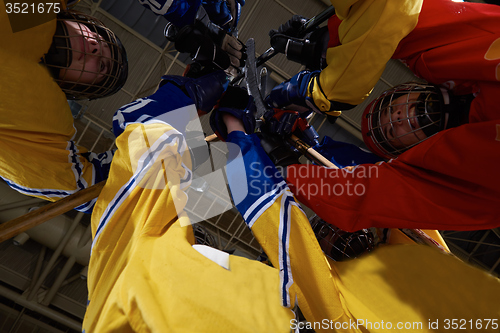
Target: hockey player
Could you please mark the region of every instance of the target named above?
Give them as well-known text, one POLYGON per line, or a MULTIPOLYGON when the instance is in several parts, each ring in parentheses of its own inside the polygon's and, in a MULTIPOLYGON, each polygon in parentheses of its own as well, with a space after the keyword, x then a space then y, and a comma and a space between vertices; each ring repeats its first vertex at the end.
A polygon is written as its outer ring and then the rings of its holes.
MULTIPOLYGON (((52 6, 54 19, 42 24, 19 31, 12 32, 7 7, 2 12, 2 42, 3 47, 1 72, 5 82, 2 86, 1 127, 2 155, 0 159, 0 177, 21 193, 54 201, 107 178, 113 151, 100 154, 95 154, 77 146, 73 140, 75 133, 73 121, 66 99, 96 99, 116 93, 124 85, 127 75, 127 59, 125 50, 119 39, 97 19, 81 13, 64 10, 56 14, 62 7, 52 6), (32 110, 43 110, 43 118, 32 117, 32 110), (29 98, 24 98, 29 89, 29 98), (24 82, 32 82, 28 87, 24 82)), ((206 4, 207 8, 217 22, 224 21, 226 29, 235 29, 241 3, 234 3, 234 19, 225 5, 218 8, 216 3, 206 4)), ((198 11, 199 4, 174 1, 163 5, 163 10, 174 8, 166 17, 183 25, 189 22, 175 20, 183 17, 183 11, 198 11)), ((95 200, 76 208, 85 212, 90 212, 95 200)))
MULTIPOLYGON (((500 11, 499 6, 441 1, 424 1, 421 8, 417 1, 409 1, 417 10, 418 23, 396 39, 392 48, 373 56, 372 50, 390 45, 378 41, 374 30, 368 30, 367 35, 354 41, 362 42, 354 53, 349 53, 351 39, 343 40, 342 35, 345 31, 355 32, 356 24, 351 31, 338 27, 341 45, 329 49, 327 58, 336 57, 321 74, 301 73, 288 82, 278 86, 270 98, 275 101, 284 96, 285 91, 299 99, 298 88, 308 85, 295 85, 301 77, 314 76, 314 88, 320 82, 324 92, 338 93, 343 96, 359 96, 342 102, 355 105, 371 89, 364 83, 371 82, 363 75, 351 74, 352 82, 345 85, 338 83, 332 71, 342 72, 341 78, 350 73, 356 73, 372 63, 364 57, 371 56, 375 65, 386 54, 393 58, 403 60, 415 74, 427 80, 431 85, 404 85, 387 92, 368 106, 363 116, 362 132, 366 143, 374 152, 384 158, 396 158, 380 165, 369 174, 369 165, 361 165, 353 169, 337 171, 314 166, 291 166, 287 168, 287 180, 298 199, 316 212, 320 217, 344 230, 353 231, 372 226, 380 227, 464 230, 490 229, 500 226, 498 217, 500 179, 496 170, 499 161, 499 121, 497 98, 500 91, 499 56, 499 25, 500 11), (368 54, 360 51, 365 42, 370 45, 368 54), (348 189, 358 189, 357 193, 347 194, 348 189), (358 86, 358 78, 366 80, 358 86)), ((374 28, 383 28, 382 22, 392 22, 388 27, 401 28, 391 20, 401 20, 399 13, 386 16, 375 16, 374 28)), ((356 3, 361 8, 372 9, 367 1, 356 3)), ((328 104, 322 98, 314 99, 316 106, 328 104)), ((384 66, 371 77, 377 80, 384 66)), ((386 33, 376 35, 393 38, 397 36, 386 33)), ((356 16, 356 7, 348 14, 356 16)), ((389 1, 384 10, 390 11, 389 1)))
MULTIPOLYGON (((336 331, 357 332, 376 331, 381 322, 422 321, 468 316, 472 318, 497 316, 496 302, 500 291, 498 281, 447 256, 419 247, 409 247, 392 251, 379 250, 378 255, 338 264, 332 271, 324 257, 307 220, 280 178, 262 151, 255 145, 257 137, 246 135, 229 124, 218 132, 229 132, 225 139, 237 143, 230 148, 230 155, 241 155, 246 163, 250 159, 270 168, 269 176, 256 176, 257 168, 246 169, 251 173, 240 173, 245 169, 229 162, 228 178, 234 198, 240 197, 238 207, 272 260, 276 268, 254 261, 198 246, 193 247, 194 239, 189 219, 183 209, 186 199, 185 190, 191 179, 190 163, 183 133, 187 123, 199 112, 209 111, 225 89, 227 78, 220 71, 199 79, 165 76, 156 93, 122 107, 113 119, 118 149, 113 161, 109 178, 96 204, 92 217, 93 240, 88 279, 89 299, 83 326, 83 332, 161 332, 176 331, 199 332, 287 332, 300 326, 289 309, 298 303, 317 331, 336 331), (255 180, 261 193, 239 192, 238 184, 251 184, 255 180), (406 283, 393 285, 394 279, 385 280, 387 274, 406 283), (415 282, 425 291, 414 296, 415 282), (429 296, 435 297, 438 287, 441 297, 430 302, 429 296), (456 287, 465 290, 456 300, 456 287), (417 255, 411 263, 402 259, 417 255), (381 301, 393 307, 379 306, 381 301), (433 270, 444 267, 435 274, 431 274, 433 270), (272 186, 273 190, 266 190, 266 184, 272 186), (435 280, 447 282, 443 286, 435 280)), ((214 120, 221 120, 224 113, 239 114, 230 105, 234 102, 223 97, 214 120)), ((235 94, 240 103, 252 108, 249 98, 241 100, 241 94, 235 94)))
POLYGON ((244 66, 245 55, 244 46, 237 38, 238 34, 237 25, 240 17, 241 9, 245 2, 244 0, 215 0, 193 1, 185 0, 165 1, 138 0, 142 5, 159 15, 163 15, 170 23, 165 29, 165 36, 174 43, 176 49, 181 52, 190 54, 194 61, 205 67, 212 67, 225 70, 229 73, 235 75, 240 67, 244 66))
MULTIPOLYGON (((77 146, 73 140, 75 133, 72 115, 66 99, 94 99, 108 96, 118 91, 124 85, 127 75, 127 58, 123 47, 116 35, 95 18, 58 7, 61 13, 52 13, 44 23, 18 30, 13 29, 9 20, 7 4, 2 4, 0 12, 0 40, 2 44, 0 75, 3 81, 0 91, 0 140, 1 144, 0 165, 0 177, 13 188, 24 194, 54 201, 94 184, 107 177, 112 151, 98 155, 77 146)), ((95 200, 79 207, 81 211, 90 212, 95 200)))
POLYGON ((114 117, 114 131, 117 136, 117 152, 113 159, 109 178, 97 202, 92 215, 92 228, 93 240, 88 279, 89 301, 82 329, 87 333, 100 332, 289 332, 293 312, 281 306, 278 271, 259 262, 199 246, 193 247, 194 237, 190 221, 184 209, 187 200, 185 191, 191 182, 190 155, 187 151, 184 134, 187 123, 198 113, 210 111, 227 87, 227 76, 220 71, 198 79, 170 76, 164 77, 157 91, 151 96, 137 100, 121 108, 114 117))
MULTIPOLYGON (((498 316, 500 309, 495 298, 500 292, 500 284, 498 280, 474 269, 454 258, 421 245, 388 246, 375 249, 372 253, 353 260, 340 262, 326 261, 309 223, 280 174, 262 148, 258 134, 245 135, 254 127, 248 120, 253 111, 251 103, 239 96, 231 101, 225 95, 211 116, 211 126, 221 138, 229 143, 229 159, 227 167, 227 178, 236 206, 274 266, 279 270, 283 306, 292 307, 297 304, 310 324, 299 325, 296 320, 291 322, 292 328, 310 328, 320 332, 375 332, 383 329, 416 330, 430 332, 437 327, 429 322, 447 323, 449 316, 466 315, 474 321, 488 314, 498 316), (456 288, 464 292, 456 295, 456 288), (488 287, 481 289, 484 282, 488 287), (476 291, 484 296, 478 297, 476 291)), ((493 332, 496 328, 487 328, 493 332)), ((350 253, 346 248, 346 256, 350 253)))
POLYGON ((206 0, 202 1, 182 0, 169 1, 163 0, 158 1, 144 0, 137 0, 144 6, 159 15, 163 15, 167 20, 175 25, 179 28, 192 24, 195 20, 202 6, 209 17, 211 21, 229 33, 233 33, 237 30, 237 26, 241 12, 241 7, 245 4, 245 0, 206 0))

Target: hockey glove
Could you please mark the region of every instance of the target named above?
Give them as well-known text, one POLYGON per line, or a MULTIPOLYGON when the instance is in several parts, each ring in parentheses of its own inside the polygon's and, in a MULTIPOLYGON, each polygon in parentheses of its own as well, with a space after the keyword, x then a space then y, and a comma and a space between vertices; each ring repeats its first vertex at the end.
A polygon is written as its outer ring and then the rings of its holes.
POLYGON ((201 77, 196 79, 178 76, 163 76, 160 83, 160 87, 167 83, 172 83, 178 87, 188 96, 192 99, 197 109, 199 114, 204 114, 209 113, 221 98, 228 85, 228 80, 226 74, 220 70, 201 77))
POLYGON ((272 90, 265 100, 267 104, 274 108, 295 110, 296 111, 303 112, 312 110, 318 112, 319 112, 309 92, 312 91, 313 82, 319 74, 319 71, 310 72, 308 71, 301 71, 289 80, 283 82, 272 89, 272 90))
POLYGON ((281 172, 282 176, 286 179, 286 167, 293 164, 300 164, 299 160, 300 154, 295 152, 281 137, 267 133, 262 132, 258 132, 257 135, 261 141, 261 145, 264 150, 278 170, 281 172))
POLYGON ((271 46, 278 52, 284 53, 289 60, 305 65, 307 69, 314 70, 319 70, 326 67, 326 50, 329 36, 327 27, 317 28, 307 34, 303 34, 304 26, 308 19, 301 16, 295 15, 288 22, 280 26, 278 30, 271 30, 269 33, 271 46))
MULTIPOLYGON (((213 20, 205 7, 200 7, 197 13, 195 21, 195 26, 201 30, 206 27, 209 36, 216 45, 229 56, 231 66, 224 68, 225 69, 229 68, 231 73, 236 72, 239 67, 243 67, 246 56, 244 52, 244 46, 237 38, 237 31, 229 31, 212 22, 213 20)), ((216 4, 220 8, 226 6, 227 2, 222 2, 219 0, 210 0, 209 3, 216 4)), ((233 6, 237 6, 236 2, 232 0, 233 6)), ((233 19, 233 22, 228 25, 235 23, 233 19)))
POLYGON ((213 22, 228 32, 231 33, 235 32, 240 17, 241 11, 241 7, 245 4, 245 0, 203 0, 202 4, 210 19, 213 22))
POLYGON ((189 25, 184 27, 179 30, 176 26, 170 23, 165 28, 164 33, 167 39, 173 42, 177 51, 184 53, 188 53, 194 61, 198 62, 205 66, 209 66, 213 65, 218 68, 226 70, 230 69, 230 73, 238 70, 237 69, 244 66, 246 57, 244 46, 240 41, 233 36, 227 34, 224 30, 210 22, 207 27, 198 21, 193 25, 189 25))
POLYGON ((213 131, 222 141, 226 141, 227 135, 227 128, 223 120, 223 113, 228 113, 240 120, 241 120, 246 133, 250 134, 255 131, 256 123, 254 116, 256 108, 252 97, 248 95, 247 91, 239 87, 230 86, 219 103, 215 108, 210 117, 210 124, 213 131))
POLYGON ((298 15, 294 15, 291 19, 284 24, 280 25, 280 27, 276 30, 274 29, 269 31, 269 35, 271 38, 276 34, 281 34, 290 37, 300 38, 304 36, 298 35, 304 30, 304 26, 308 19, 302 16, 298 15))

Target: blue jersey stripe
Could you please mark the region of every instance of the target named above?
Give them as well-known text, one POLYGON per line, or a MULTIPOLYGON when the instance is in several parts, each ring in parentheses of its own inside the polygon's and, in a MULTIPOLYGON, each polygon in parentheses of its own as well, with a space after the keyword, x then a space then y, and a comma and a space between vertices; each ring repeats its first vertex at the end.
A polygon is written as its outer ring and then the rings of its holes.
POLYGON ((139 164, 135 173, 129 180, 116 194, 107 207, 100 220, 93 242, 92 247, 98 239, 103 230, 115 212, 131 191, 147 172, 156 162, 161 153, 165 148, 166 146, 171 145, 175 141, 179 142, 178 147, 178 153, 181 154, 186 147, 184 137, 179 132, 172 130, 162 135, 145 154, 147 156, 139 158, 141 166, 139 164))
POLYGON ((31 195, 37 195, 49 197, 62 197, 70 195, 76 192, 78 190, 71 191, 67 191, 51 189, 35 189, 24 187, 13 182, 5 178, 0 176, 10 187, 24 194, 31 195))
POLYGON ((275 200, 286 190, 287 186, 284 181, 277 186, 274 190, 266 194, 261 197, 251 206, 249 208, 246 212, 241 212, 244 219, 249 226, 251 228, 256 219, 263 213, 263 211, 272 205, 275 200))
POLYGON ((289 289, 293 281, 290 264, 289 249, 289 235, 291 224, 291 205, 294 201, 293 197, 289 193, 285 193, 281 206, 280 219, 280 232, 281 236, 280 241, 280 273, 282 288, 282 303, 286 308, 291 306, 289 291, 289 289))

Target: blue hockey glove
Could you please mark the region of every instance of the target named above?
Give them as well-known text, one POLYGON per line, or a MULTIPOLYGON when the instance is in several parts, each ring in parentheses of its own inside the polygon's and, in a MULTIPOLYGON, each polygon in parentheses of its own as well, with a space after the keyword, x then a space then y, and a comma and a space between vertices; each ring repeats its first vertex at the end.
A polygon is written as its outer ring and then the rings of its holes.
POLYGON ((230 63, 231 67, 225 67, 233 76, 238 72, 238 68, 244 66, 244 61, 246 58, 244 44, 237 39, 237 31, 236 26, 239 15, 240 8, 244 1, 240 4, 234 0, 225 1, 219 0, 205 0, 199 10, 196 17, 195 26, 203 25, 208 30, 208 34, 218 48, 226 52, 230 59, 230 63))
POLYGON ((241 11, 241 7, 245 4, 245 0, 203 0, 202 4, 205 10, 209 16, 210 20, 228 32, 233 33, 236 29, 240 17, 241 11))
POLYGON ((319 111, 315 105, 312 97, 308 97, 308 89, 312 89, 311 81, 316 79, 320 72, 321 71, 308 72, 310 71, 301 71, 289 80, 283 82, 272 89, 272 90, 265 100, 267 104, 274 108, 295 110, 296 111, 303 112, 312 110, 319 111))
POLYGON ((178 76, 167 75, 162 77, 162 81, 160 83, 160 87, 167 83, 172 83, 178 87, 188 96, 192 99, 199 113, 204 114, 209 113, 221 98, 228 86, 228 80, 226 74, 222 71, 217 71, 196 79, 178 76))
POLYGON ((293 133, 303 140, 304 140, 311 146, 317 145, 319 136, 313 127, 309 125, 308 121, 306 119, 308 113, 300 113, 296 111, 288 110, 273 109, 267 112, 264 116, 265 122, 261 127, 261 131, 264 132, 281 136, 287 136, 293 133))
POLYGON ((298 15, 294 15, 291 19, 284 24, 280 25, 279 29, 273 29, 269 31, 269 34, 271 45, 277 52, 281 53, 286 54, 287 44, 290 39, 296 39, 305 37, 303 36, 299 36, 300 33, 308 19, 302 16, 298 15))
POLYGON ((300 34, 304 29, 305 24, 309 19, 299 15, 293 15, 291 19, 284 24, 280 25, 280 27, 276 30, 274 29, 269 31, 269 36, 272 37, 276 34, 281 34, 286 35, 290 37, 302 38, 304 36, 300 36, 300 34))
POLYGON ((253 98, 249 96, 246 90, 239 87, 230 86, 210 116, 210 124, 214 132, 221 140, 226 141, 227 135, 227 129, 222 117, 224 113, 228 113, 242 121, 245 133, 250 134, 255 131, 256 121, 254 117, 255 109, 253 98))

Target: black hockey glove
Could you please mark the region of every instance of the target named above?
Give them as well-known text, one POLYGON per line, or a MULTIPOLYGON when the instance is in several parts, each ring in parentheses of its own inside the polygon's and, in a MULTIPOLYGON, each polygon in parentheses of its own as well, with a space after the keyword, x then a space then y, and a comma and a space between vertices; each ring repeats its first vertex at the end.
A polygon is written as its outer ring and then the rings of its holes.
POLYGON ((226 31, 235 36, 237 36, 237 26, 241 13, 241 7, 245 4, 245 0, 227 0, 223 1, 219 0, 203 0, 202 5, 211 20, 226 31))
POLYGON ((186 77, 170 75, 163 76, 160 83, 160 87, 167 83, 172 83, 178 87, 188 96, 192 99, 200 115, 210 112, 217 103, 220 100, 228 86, 228 80, 226 74, 221 70, 220 70, 195 79, 186 77))
POLYGON ((291 110, 271 109, 264 114, 264 118, 265 122, 262 126, 262 131, 272 134, 276 134, 281 136, 285 136, 289 135, 299 128, 302 130, 306 128, 308 124, 306 119, 302 118, 299 112, 291 110))
POLYGON ((280 136, 262 132, 258 132, 257 135, 261 141, 261 145, 264 150, 278 170, 280 171, 284 179, 286 179, 286 167, 293 164, 300 164, 299 160, 300 154, 284 141, 280 136))
POLYGON ((209 66, 214 65, 218 68, 232 72, 237 71, 239 67, 243 67, 245 62, 246 56, 244 52, 244 45, 236 38, 228 34, 221 28, 210 22, 206 26, 198 20, 192 25, 188 25, 179 29, 174 25, 170 23, 165 27, 165 35, 170 41, 174 42, 175 48, 180 52, 190 54, 193 60, 200 63, 205 66, 209 66))
POLYGON ((264 116, 265 122, 261 127, 261 131, 272 135, 274 134, 283 137, 289 136, 290 134, 294 134, 301 139, 305 141, 308 145, 313 146, 319 144, 318 140, 319 136, 315 129, 310 125, 306 119, 307 114, 291 110, 271 109, 264 116))

